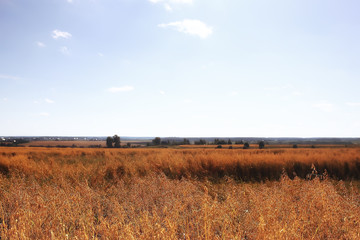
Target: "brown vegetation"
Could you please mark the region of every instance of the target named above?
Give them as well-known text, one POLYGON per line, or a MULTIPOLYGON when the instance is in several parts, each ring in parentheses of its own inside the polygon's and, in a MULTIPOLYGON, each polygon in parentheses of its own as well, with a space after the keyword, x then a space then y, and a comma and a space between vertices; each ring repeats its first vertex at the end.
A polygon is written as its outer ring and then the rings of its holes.
POLYGON ((105 141, 51 141, 47 140, 49 141, 32 141, 27 143, 23 143, 19 145, 21 146, 30 147, 96 147, 105 147, 105 141))
POLYGON ((0 239, 86 239, 90 238, 107 239, 281 239, 360 239, 360 193, 353 183, 337 181, 333 179, 359 179, 360 165, 360 149, 273 149, 253 150, 231 149, 68 149, 26 148, 0 148, 0 239), (320 174, 327 168, 327 179, 322 181, 317 178, 311 181, 302 180, 310 171, 313 163, 320 174), (294 177, 294 171, 298 177, 294 177))

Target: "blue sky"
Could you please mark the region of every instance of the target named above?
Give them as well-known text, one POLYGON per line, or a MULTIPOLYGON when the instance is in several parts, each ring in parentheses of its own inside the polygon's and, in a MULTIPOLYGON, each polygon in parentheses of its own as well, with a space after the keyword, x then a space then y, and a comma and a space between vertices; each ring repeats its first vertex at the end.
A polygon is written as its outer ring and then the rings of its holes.
POLYGON ((191 137, 199 136, 236 137, 360 137, 360 2, 356 0, 351 1, 325 0, 238 0, 37 0, 0 0, 0 135, 18 135, 104 136, 116 134, 123 136, 168 136, 191 137))

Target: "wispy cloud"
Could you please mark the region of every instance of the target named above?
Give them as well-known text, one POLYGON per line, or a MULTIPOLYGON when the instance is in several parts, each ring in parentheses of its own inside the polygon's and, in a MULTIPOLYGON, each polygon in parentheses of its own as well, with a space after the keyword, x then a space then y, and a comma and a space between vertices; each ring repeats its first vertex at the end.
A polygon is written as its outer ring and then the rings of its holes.
POLYGON ((3 98, 3 101, 7 102, 8 100, 8 98, 3 98))
POLYGON ((51 104, 56 103, 52 100, 47 98, 46 97, 45 102, 51 104))
POLYGON ((73 0, 67 0, 68 3, 73 3, 73 0))
POLYGON ((290 84, 285 84, 287 85, 273 86, 269 86, 264 88, 265 91, 274 91, 285 90, 289 90, 294 89, 294 86, 290 84))
POLYGON ((209 62, 211 63, 203 64, 201 65, 201 69, 205 70, 213 68, 215 65, 213 62, 209 62))
POLYGON ((347 102, 346 104, 349 106, 360 106, 360 102, 347 102))
POLYGON ((150 2, 154 4, 162 4, 165 10, 169 12, 172 12, 174 7, 176 6, 183 5, 191 5, 193 2, 193 0, 147 0, 150 2))
POLYGON ((171 12, 173 9, 172 8, 169 4, 165 3, 164 6, 165 10, 169 12, 171 12))
POLYGON ((47 46, 43 43, 43 42, 37 41, 36 43, 38 47, 43 48, 47 46))
POLYGON ((298 91, 293 91, 292 94, 294 96, 301 96, 304 94, 302 92, 298 91))
POLYGON ((42 112, 38 114, 41 116, 48 117, 50 114, 46 112, 42 112))
POLYGON ((107 91, 112 93, 123 92, 133 91, 134 89, 134 87, 132 86, 125 86, 121 87, 112 87, 107 89, 107 91))
POLYGON ((166 94, 165 91, 161 90, 159 91, 161 95, 165 95, 166 94))
POLYGON ((98 56, 101 57, 105 56, 104 55, 103 53, 99 52, 98 51, 98 56))
POLYGON ((192 4, 193 2, 193 0, 149 0, 149 2, 151 2, 155 4, 159 3, 170 4, 192 4))
POLYGON ((238 94, 238 92, 236 91, 232 91, 231 93, 230 91, 230 96, 237 96, 238 94))
POLYGON ((70 50, 65 46, 64 46, 60 48, 60 52, 65 55, 70 55, 70 50))
POLYGON ((176 30, 176 31, 191 35, 194 35, 204 39, 211 35, 213 32, 212 27, 208 26, 203 22, 199 20, 193 19, 185 19, 181 21, 179 21, 159 24, 158 27, 165 28, 170 28, 176 30))
POLYGON ((327 112, 333 112, 334 108, 334 105, 330 103, 323 101, 323 102, 315 104, 313 104, 313 107, 317 108, 322 111, 327 112))
POLYGON ((16 80, 20 80, 21 78, 15 76, 5 75, 0 75, 0 79, 16 80))
POLYGON ((68 39, 72 37, 72 34, 68 33, 70 32, 61 31, 56 29, 56 31, 55 29, 52 33, 52 37, 55 39, 62 38, 68 39))

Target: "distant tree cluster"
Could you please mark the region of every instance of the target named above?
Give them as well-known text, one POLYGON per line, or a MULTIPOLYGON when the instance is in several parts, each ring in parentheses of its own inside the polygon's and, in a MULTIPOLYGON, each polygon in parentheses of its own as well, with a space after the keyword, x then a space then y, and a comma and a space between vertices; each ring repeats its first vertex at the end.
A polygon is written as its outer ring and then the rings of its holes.
POLYGON ((152 145, 158 146, 159 145, 190 145, 190 140, 186 138, 185 138, 181 141, 178 140, 178 141, 171 139, 167 139, 163 140, 159 137, 155 137, 152 141, 152 145))
POLYGON ((216 145, 227 144, 227 141, 223 140, 224 139, 219 139, 215 138, 214 140, 214 144, 216 145))
POLYGON ((121 147, 121 143, 120 138, 118 135, 114 135, 113 137, 107 137, 106 142, 107 149, 108 148, 119 148, 121 147))
POLYGON ((197 145, 206 145, 207 143, 207 141, 203 139, 199 139, 199 141, 195 141, 194 144, 197 145))
POLYGON ((231 145, 233 144, 231 140, 232 139, 227 139, 229 140, 215 138, 214 141, 213 145, 214 144, 217 145, 226 144, 231 145))
POLYGON ((161 138, 159 137, 155 137, 152 141, 153 144, 156 145, 160 145, 161 143, 161 138))
POLYGON ((20 144, 29 143, 29 140, 20 138, 15 138, 17 139, 14 139, 6 141, 2 141, 0 142, 0 146, 12 146, 16 147, 20 144))

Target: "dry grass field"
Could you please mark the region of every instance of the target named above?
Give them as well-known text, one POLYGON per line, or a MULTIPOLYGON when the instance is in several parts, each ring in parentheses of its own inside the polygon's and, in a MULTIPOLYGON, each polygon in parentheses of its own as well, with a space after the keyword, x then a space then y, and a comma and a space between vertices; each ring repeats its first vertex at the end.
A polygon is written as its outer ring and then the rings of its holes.
POLYGON ((87 147, 96 146, 105 147, 106 145, 107 144, 103 141, 32 141, 30 142, 21 144, 21 146, 30 147, 54 147, 58 146, 65 147, 87 147))
POLYGON ((360 177, 360 148, 319 149, 264 149, 260 150, 226 149, 97 149, 17 148, 5 147, 0 149, 0 239, 7 239, 360 239, 360 194, 357 184, 360 177), (306 180, 306 175, 314 171, 311 166, 315 167, 319 176, 312 180, 306 180))
MULTIPOLYGON (((52 141, 46 140, 48 141, 32 141, 27 143, 23 143, 19 144, 19 146, 24 147, 56 147, 63 148, 67 147, 84 148, 102 148, 106 147, 106 142, 104 141, 93 141, 87 140, 79 141, 81 140, 67 141, 52 141)), ((145 144, 148 142, 152 142, 149 140, 145 140, 141 142, 137 141, 133 141, 129 140, 130 141, 122 141, 121 144, 123 146, 129 143, 133 146, 147 145, 145 144)))
MULTIPOLYGON (((346 144, 313 144, 315 145, 307 144, 296 144, 298 149, 299 148, 342 148, 347 147, 346 144)), ((181 148, 192 149, 201 149, 199 148, 209 149, 218 147, 218 145, 208 144, 210 145, 180 145, 181 148)), ((266 144, 266 149, 291 148, 293 148, 293 144, 266 144)), ((228 144, 224 144, 223 143, 222 148, 227 148, 231 147, 235 149, 242 149, 244 145, 242 144, 234 144, 230 145, 228 144)), ((250 144, 248 149, 259 149, 259 144, 250 144)), ((357 146, 356 144, 355 147, 357 146)))

